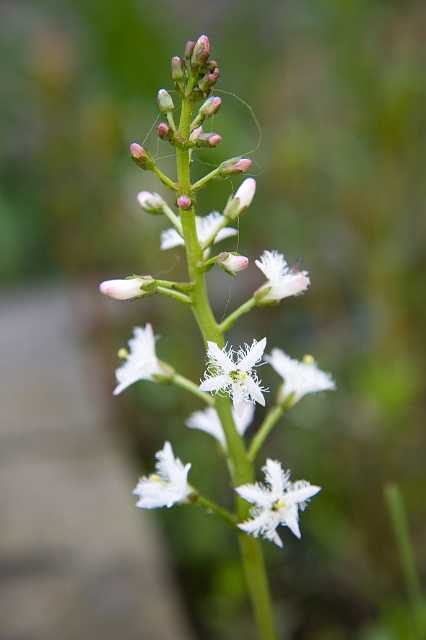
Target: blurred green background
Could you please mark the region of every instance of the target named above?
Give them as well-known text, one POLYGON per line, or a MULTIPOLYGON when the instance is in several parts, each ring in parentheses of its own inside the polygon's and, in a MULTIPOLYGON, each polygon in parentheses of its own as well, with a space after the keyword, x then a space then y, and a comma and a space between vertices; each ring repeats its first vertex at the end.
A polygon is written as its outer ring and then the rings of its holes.
MULTIPOLYGON (((182 251, 158 252, 159 234, 166 223, 143 214, 134 198, 140 189, 163 191, 151 174, 141 172, 128 158, 128 143, 144 140, 165 171, 173 173, 172 149, 150 132, 156 117, 156 90, 169 86, 169 57, 182 52, 185 40, 207 31, 222 72, 218 88, 247 100, 261 124, 261 139, 248 107, 228 93, 220 94, 224 103, 212 126, 225 138, 218 149, 198 154, 193 176, 209 171, 209 164, 251 151, 258 188, 255 202, 240 227, 239 250, 254 259, 266 248, 282 250, 291 263, 301 259, 311 275, 312 286, 307 295, 246 316, 231 333, 235 342, 263 336, 298 359, 307 352, 336 377, 337 393, 306 398, 279 424, 264 453, 278 457, 299 476, 325 487, 303 519, 303 542, 286 535, 284 552, 265 544, 282 637, 300 640, 389 640, 416 637, 383 493, 385 484, 397 481, 405 497, 418 571, 425 578, 425 373, 424 329, 426 320, 425 119, 426 7, 424 2, 388 0, 322 0, 185 2, 128 0, 46 1, 42 3, 4 2, 1 48, 1 121, 0 264, 3 286, 14 291, 23 284, 47 280, 86 283, 97 297, 97 281, 136 272, 176 279, 185 275, 182 251)), ((184 602, 200 638, 254 638, 239 567, 235 539, 221 523, 192 510, 177 509, 157 514, 167 533, 184 602)), ((117 431, 124 435, 136 469, 151 465, 152 455, 169 437, 181 458, 193 461, 193 482, 218 500, 231 500, 223 459, 207 435, 184 429, 184 420, 197 404, 173 389, 145 383, 116 399, 117 431)), ((128 305, 100 300, 96 328, 89 337, 105 355, 105 386, 112 390, 116 349, 127 341, 133 325, 151 321, 160 337, 159 355, 196 381, 202 372, 202 345, 185 309, 175 309, 171 301, 152 298, 128 305)), ((218 317, 241 302, 262 279, 253 266, 232 281, 220 272, 209 276, 212 297, 218 317)), ((221 208, 238 180, 206 188, 200 197, 201 213, 221 208)), ((264 368, 263 375, 273 392, 278 378, 264 368)))

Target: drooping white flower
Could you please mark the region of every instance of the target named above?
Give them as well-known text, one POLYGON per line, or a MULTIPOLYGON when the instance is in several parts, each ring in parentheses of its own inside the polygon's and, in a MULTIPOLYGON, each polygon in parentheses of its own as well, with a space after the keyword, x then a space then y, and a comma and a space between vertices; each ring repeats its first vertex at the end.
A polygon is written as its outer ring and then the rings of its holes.
MULTIPOLYGON (((211 236, 216 228, 220 225, 223 220, 223 216, 217 212, 213 212, 204 217, 196 216, 196 225, 199 242, 202 244, 211 236)), ((184 246, 184 239, 175 229, 169 228, 161 233, 161 249, 164 250, 170 249, 179 246, 184 246)), ((219 231, 215 239, 215 244, 229 237, 237 235, 238 231, 231 227, 225 227, 219 231)))
MULTIPOLYGON (((186 422, 187 427, 193 429, 197 429, 205 432, 217 439, 222 446, 226 449, 226 441, 221 422, 219 417, 215 409, 210 407, 206 409, 194 412, 190 415, 186 422)), ((255 408, 254 404, 250 402, 244 403, 240 414, 233 410, 233 417, 237 431, 240 435, 244 434, 253 419, 255 408)))
POLYGON ((276 251, 270 251, 266 250, 262 255, 260 259, 255 261, 256 266, 261 270, 267 279, 267 281, 256 293, 256 297, 259 303, 262 304, 281 301, 284 298, 302 293, 309 287, 310 283, 308 272, 293 270, 289 267, 283 255, 276 251))
POLYGON ((266 345, 266 337, 259 341, 253 340, 252 345, 245 344, 236 351, 232 347, 220 349, 216 343, 208 341, 208 359, 207 368, 200 389, 207 392, 223 392, 232 397, 234 409, 241 415, 245 403, 249 401, 265 405, 265 400, 263 392, 268 390, 261 387, 257 374, 253 369, 260 364, 266 345))
POLYGON ((279 462, 268 459, 263 469, 265 476, 265 483, 246 484, 236 488, 237 493, 244 499, 254 505, 250 511, 250 519, 238 525, 240 529, 255 537, 260 536, 273 542, 280 547, 284 545, 276 530, 280 525, 289 527, 292 532, 296 537, 300 538, 301 534, 299 526, 299 510, 303 511, 306 507, 309 500, 322 489, 305 481, 290 482, 290 471, 285 472, 279 462))
POLYGON ((335 384, 330 374, 320 370, 312 356, 305 356, 304 360, 300 362, 290 357, 280 349, 276 348, 272 350, 272 354, 264 357, 274 369, 283 379, 283 393, 287 398, 291 393, 293 396, 293 403, 297 402, 304 396, 310 393, 315 393, 326 390, 335 390, 335 384))
POLYGON ((116 376, 118 383, 112 394, 117 395, 123 391, 127 387, 140 380, 153 380, 153 375, 162 373, 161 365, 156 355, 155 348, 155 338, 151 324, 146 324, 144 328, 134 327, 134 337, 129 340, 129 350, 124 364, 116 370, 116 376))
POLYGON ((122 279, 115 279, 102 282, 99 286, 99 290, 102 294, 114 299, 121 300, 126 300, 141 297, 144 293, 141 288, 145 284, 146 280, 140 277, 134 277, 136 278, 122 279))
POLYGON ((187 479, 191 464, 183 465, 180 459, 175 457, 170 443, 166 442, 162 450, 156 452, 156 473, 149 476, 141 478, 132 493, 140 498, 135 506, 148 509, 163 507, 170 507, 175 504, 185 502, 193 490, 188 483, 187 479))

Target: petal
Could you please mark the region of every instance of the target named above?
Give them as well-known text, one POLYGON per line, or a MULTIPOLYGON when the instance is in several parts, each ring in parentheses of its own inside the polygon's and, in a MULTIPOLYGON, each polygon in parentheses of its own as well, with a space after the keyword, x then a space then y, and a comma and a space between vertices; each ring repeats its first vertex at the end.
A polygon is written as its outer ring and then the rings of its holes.
POLYGON ((269 459, 268 458, 265 465, 262 469, 265 475, 265 481, 270 485, 272 493, 276 499, 282 499, 285 489, 288 485, 289 473, 285 473, 280 462, 269 459))
POLYGON ((272 502, 271 495, 268 489, 257 483, 255 484, 247 484, 239 486, 235 490, 242 498, 248 502, 264 507, 270 507, 272 502))
POLYGON ((210 359, 219 366, 226 372, 228 372, 234 369, 235 365, 231 358, 228 355, 225 350, 220 348, 215 342, 208 341, 208 349, 207 354, 209 359, 210 359))
POLYGON ((265 399, 260 386, 251 376, 246 382, 246 386, 251 398, 262 406, 265 406, 265 399))
POLYGON ((296 537, 301 538, 301 534, 299 526, 299 522, 298 509, 296 505, 285 508, 281 517, 281 523, 289 528, 296 537))
POLYGON ((222 229, 221 229, 216 236, 215 240, 215 244, 224 240, 227 238, 232 237, 238 234, 238 230, 234 228, 230 227, 226 227, 222 229))
POLYGON ((176 230, 171 228, 165 230, 161 233, 160 240, 160 248, 163 250, 167 250, 179 246, 184 246, 184 240, 176 230))
POLYGON ((193 429, 197 429, 205 432, 217 439, 223 446, 225 443, 225 438, 220 420, 218 414, 213 408, 210 407, 205 410, 193 412, 186 421, 186 427, 193 429))
POLYGON ((219 375, 215 376, 209 377, 202 381, 199 387, 201 391, 211 392, 218 391, 225 388, 229 386, 229 379, 227 375, 219 375))
POLYGON ((254 365, 260 361, 263 355, 266 345, 266 337, 259 341, 253 340, 253 343, 249 351, 238 363, 238 368, 244 371, 250 370, 254 365))
POLYGON ((321 487, 309 484, 305 487, 299 489, 293 490, 289 490, 286 494, 285 500, 288 504, 295 505, 301 502, 308 500, 321 491, 321 487))
POLYGON ((239 413, 233 411, 233 418, 236 425, 237 430, 240 435, 244 435, 245 432, 251 423, 253 419, 255 410, 255 405, 251 402, 245 402, 243 407, 239 413))

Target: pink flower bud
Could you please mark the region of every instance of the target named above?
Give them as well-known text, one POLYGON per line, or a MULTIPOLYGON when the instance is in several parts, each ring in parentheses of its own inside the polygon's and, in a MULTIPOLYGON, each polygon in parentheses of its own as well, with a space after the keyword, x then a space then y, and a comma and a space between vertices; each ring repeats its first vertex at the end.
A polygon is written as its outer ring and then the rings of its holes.
POLYGON ((204 64, 207 60, 210 54, 210 45, 208 37, 205 35, 201 35, 196 42, 193 49, 192 53, 191 62, 194 67, 204 64))
POLYGON ((249 259, 247 257, 228 252, 225 252, 219 255, 218 263, 225 271, 231 275, 234 275, 240 271, 244 270, 248 267, 249 263, 249 259))
POLYGON ((142 146, 140 144, 136 143, 132 143, 130 146, 130 151, 132 158, 139 160, 142 160, 147 158, 147 156, 146 152, 142 146))
POLYGON ((169 93, 164 89, 160 89, 157 94, 157 98, 159 109, 162 113, 170 112, 174 110, 174 104, 172 99, 169 93))
POLYGON ((208 139, 209 145, 209 146, 214 147, 221 143, 222 141, 222 136, 221 136, 218 134, 211 134, 208 139))
POLYGON ((202 116, 209 117, 216 113, 219 109, 222 103, 221 97, 212 96, 205 101, 200 108, 199 112, 202 116))
POLYGON ((162 139, 166 139, 168 138, 170 133, 170 129, 169 125, 164 122, 160 122, 157 128, 157 132, 158 136, 162 139))
POLYGON ((139 203, 146 212, 153 214, 162 214, 165 203, 159 194, 154 192, 143 191, 139 192, 137 198, 139 203))
POLYGON ((242 173, 246 172, 251 168, 252 164, 252 163, 251 159, 246 158, 242 158, 234 165, 234 169, 242 173))
POLYGON ((177 204, 179 208, 185 210, 189 210, 192 206, 192 201, 189 197, 185 195, 180 195, 177 200, 177 204))
POLYGON ((137 165, 141 168, 145 170, 149 170, 152 168, 153 164, 152 160, 149 155, 141 145, 137 143, 132 143, 130 146, 130 153, 132 158, 137 165))
POLYGON ((236 157, 222 163, 220 172, 222 176, 238 173, 244 173, 249 170, 252 164, 251 160, 247 158, 240 158, 236 157))
POLYGON ((141 278, 131 278, 129 279, 120 279, 105 281, 99 285, 99 290, 102 294, 114 299, 121 300, 126 300, 138 297, 144 294, 140 287, 144 284, 144 280, 141 278))
POLYGON ((192 131, 189 137, 189 141, 192 142, 196 142, 199 137, 203 132, 203 130, 202 126, 199 126, 192 131))
POLYGON ((185 58, 190 59, 192 55, 195 46, 195 42, 191 40, 190 40, 186 42, 185 49, 185 54, 184 52, 185 58))

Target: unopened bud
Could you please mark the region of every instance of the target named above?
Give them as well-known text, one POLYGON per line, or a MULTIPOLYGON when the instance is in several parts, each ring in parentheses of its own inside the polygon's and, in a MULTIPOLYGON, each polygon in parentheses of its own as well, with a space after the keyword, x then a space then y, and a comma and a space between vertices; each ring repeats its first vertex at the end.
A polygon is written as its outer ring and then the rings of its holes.
POLYGON ((123 360, 128 358, 129 354, 128 350, 125 348, 123 347, 119 349, 117 354, 118 356, 118 358, 123 359, 123 360))
POLYGON ((190 40, 188 41, 187 41, 185 46, 185 50, 184 54, 186 59, 190 59, 192 55, 195 46, 195 42, 191 40, 190 40))
POLYGON ((197 138, 196 141, 197 146, 203 146, 214 147, 218 145, 222 140, 222 136, 216 133, 200 133, 197 138))
POLYGON ((189 137, 189 142, 193 143, 197 141, 199 137, 203 132, 203 130, 202 126, 199 126, 192 131, 189 137))
POLYGON ((205 101, 201 106, 199 110, 200 114, 205 117, 209 117, 216 113, 219 109, 222 103, 221 98, 216 96, 212 96, 205 101))
POLYGON ((152 169, 153 165, 153 161, 149 155, 141 145, 137 143, 132 143, 130 146, 130 153, 132 158, 136 164, 144 170, 148 170, 152 169))
POLYGON ((193 49, 191 59, 192 66, 195 67, 205 63, 208 60, 210 52, 210 45, 208 37, 205 35, 201 35, 196 42, 193 49))
POLYGON ((252 161, 250 159, 237 157, 223 162, 220 168, 220 175, 224 176, 227 175, 239 173, 244 173, 248 171, 252 165, 252 161))
POLYGON ((139 203, 146 212, 154 215, 163 213, 163 209, 165 205, 164 201, 159 194, 154 192, 143 191, 138 194, 137 198, 139 203))
POLYGON ((171 61, 171 74, 173 81, 177 82, 178 81, 182 80, 184 77, 184 70, 183 63, 182 59, 178 56, 174 56, 171 61))
POLYGON ((164 89, 160 89, 157 94, 157 98, 159 109, 162 113, 170 112, 174 110, 174 104, 172 99, 169 93, 164 89))
POLYGON ((249 207, 254 197, 256 188, 256 181, 252 178, 247 178, 242 183, 236 193, 231 197, 226 206, 224 213, 225 217, 229 218, 230 220, 234 220, 249 207))
POLYGON ((177 204, 179 208, 185 210, 189 210, 192 206, 192 199, 185 195, 180 195, 177 200, 177 204))
POLYGON ((157 132, 158 136, 162 139, 166 139, 169 137, 170 133, 170 128, 168 124, 164 122, 160 122, 157 128, 157 132))
POLYGON ((247 268, 249 264, 249 260, 247 257, 233 253, 227 252, 222 252, 218 257, 217 264, 223 268, 227 273, 231 275, 235 275, 239 272, 247 268))
POLYGON ((121 300, 126 300, 135 298, 143 295, 142 287, 144 283, 144 278, 138 277, 127 279, 120 279, 105 281, 99 285, 99 289, 102 294, 114 299, 121 300))

